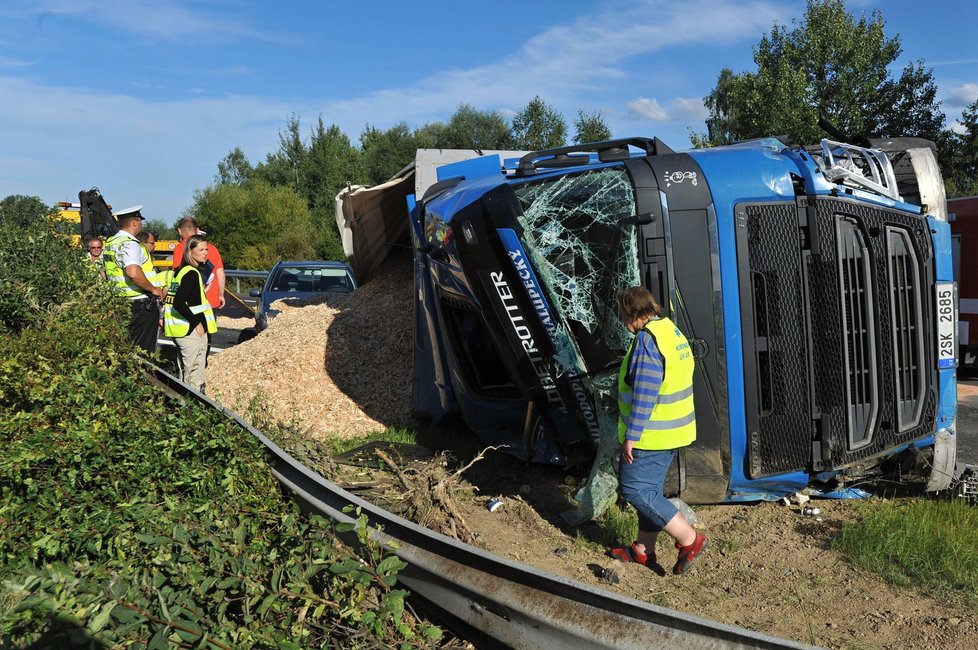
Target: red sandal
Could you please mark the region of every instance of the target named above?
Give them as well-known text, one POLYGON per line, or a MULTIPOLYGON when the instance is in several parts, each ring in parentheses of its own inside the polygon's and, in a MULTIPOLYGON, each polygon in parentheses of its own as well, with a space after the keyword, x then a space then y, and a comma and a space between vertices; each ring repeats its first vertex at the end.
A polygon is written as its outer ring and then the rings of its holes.
POLYGON ((653 553, 650 555, 646 553, 638 551, 635 547, 638 542, 634 542, 630 547, 620 547, 612 548, 609 552, 610 556, 622 562, 634 562, 644 566, 649 564, 650 557, 652 565, 656 563, 655 554, 653 553))
POLYGON ((701 533, 696 532, 693 542, 685 547, 676 542, 675 546, 679 551, 676 564, 674 565, 673 574, 680 575, 686 573, 701 552, 707 548, 708 542, 706 536, 701 533))

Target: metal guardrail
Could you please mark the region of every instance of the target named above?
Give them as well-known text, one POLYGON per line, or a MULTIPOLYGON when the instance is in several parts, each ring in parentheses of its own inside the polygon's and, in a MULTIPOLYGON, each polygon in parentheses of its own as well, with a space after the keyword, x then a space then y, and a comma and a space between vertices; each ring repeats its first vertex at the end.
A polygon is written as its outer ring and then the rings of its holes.
POLYGON ((228 279, 233 279, 235 282, 235 294, 241 294, 241 279, 245 278, 260 279, 264 280, 271 271, 257 271, 245 270, 225 269, 225 277, 228 279))
MULTIPOLYGON (((455 621, 459 621, 499 644, 512 648, 566 650, 570 648, 646 649, 650 647, 667 647, 679 649, 735 648, 797 649, 809 646, 660 607, 551 574, 490 553, 419 526, 352 495, 301 464, 234 413, 198 393, 155 365, 152 372, 168 391, 177 396, 193 399, 217 410, 259 439, 270 452, 272 472, 284 487, 288 488, 306 511, 319 513, 339 522, 352 523, 356 520, 344 511, 351 505, 367 516, 375 541, 397 543, 393 552, 409 565, 398 575, 401 584, 455 621)), ((359 546, 355 533, 339 535, 349 546, 359 546)))
POLYGON ((257 305, 258 299, 252 297, 246 292, 242 292, 241 287, 241 279, 255 279, 260 280, 262 284, 271 271, 259 271, 245 270, 225 269, 225 275, 227 282, 234 281, 234 288, 232 291, 230 284, 226 284, 226 294, 236 301, 249 312, 253 314, 257 305))

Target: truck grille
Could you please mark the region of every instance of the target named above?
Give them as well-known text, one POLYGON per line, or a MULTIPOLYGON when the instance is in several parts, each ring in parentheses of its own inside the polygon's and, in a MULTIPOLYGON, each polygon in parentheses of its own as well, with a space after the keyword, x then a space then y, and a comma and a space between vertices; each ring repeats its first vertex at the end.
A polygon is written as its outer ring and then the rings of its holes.
POLYGON ((930 233, 919 217, 846 199, 819 197, 795 204, 757 204, 745 206, 737 224, 742 303, 744 307, 744 365, 749 474, 756 477, 808 466, 816 471, 840 467, 872 457, 892 447, 933 432, 937 404, 935 359, 930 345, 933 329, 927 292, 933 281, 930 233))
POLYGON ((795 207, 790 204, 757 204, 744 206, 739 236, 746 254, 741 257, 745 282, 742 288, 742 299, 745 306, 745 393, 748 434, 748 471, 752 478, 805 468, 808 464, 811 452, 811 409, 809 397, 808 346, 804 314, 802 257, 798 249, 798 228, 795 207))
POLYGON ((873 307, 876 303, 874 295, 870 252, 865 239, 854 219, 842 216, 837 223, 837 260, 840 277, 844 334, 843 338, 845 370, 847 378, 848 425, 849 447, 855 449, 871 442, 878 412, 879 396, 878 369, 876 349, 877 330, 873 307))
POLYGON ((907 431, 919 423, 924 403, 925 385, 922 369, 922 362, 924 355, 924 338, 921 326, 922 298, 922 283, 920 275, 920 264, 912 245, 909 233, 902 229, 887 227, 886 231, 889 266, 888 283, 894 352, 894 379, 897 407, 897 426, 899 432, 907 431))

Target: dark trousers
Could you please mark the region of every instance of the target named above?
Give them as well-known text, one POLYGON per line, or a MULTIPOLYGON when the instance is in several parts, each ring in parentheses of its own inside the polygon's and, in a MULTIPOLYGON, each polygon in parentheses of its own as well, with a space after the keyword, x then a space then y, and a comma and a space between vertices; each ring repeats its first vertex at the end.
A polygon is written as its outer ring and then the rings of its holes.
POLYGON ((140 299, 131 301, 131 318, 128 329, 128 340, 143 350, 150 356, 156 351, 159 326, 160 313, 157 301, 153 299, 140 299))

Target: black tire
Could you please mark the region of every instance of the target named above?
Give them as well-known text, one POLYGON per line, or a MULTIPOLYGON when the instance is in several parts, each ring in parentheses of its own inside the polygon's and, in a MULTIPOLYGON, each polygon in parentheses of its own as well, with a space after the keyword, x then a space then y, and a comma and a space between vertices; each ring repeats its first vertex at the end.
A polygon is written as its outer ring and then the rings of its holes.
POLYGON ((253 328, 246 328, 241 331, 239 335, 237 340, 237 344, 241 344, 254 338, 257 336, 257 331, 253 328))

